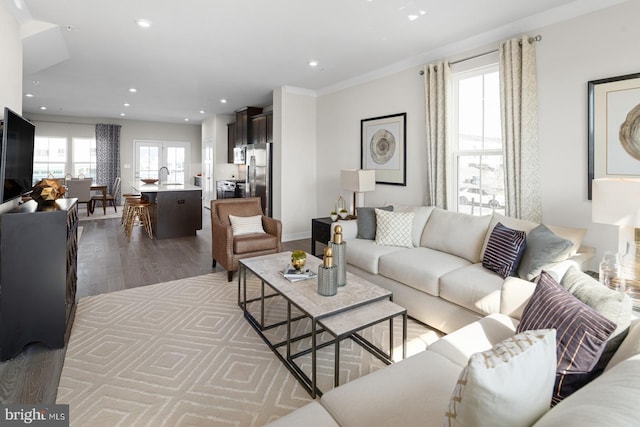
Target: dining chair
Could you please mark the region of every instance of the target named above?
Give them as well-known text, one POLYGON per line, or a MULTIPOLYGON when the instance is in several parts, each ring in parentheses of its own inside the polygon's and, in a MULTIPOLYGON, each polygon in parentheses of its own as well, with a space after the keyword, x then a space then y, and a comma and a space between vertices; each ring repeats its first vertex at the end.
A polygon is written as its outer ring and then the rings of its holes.
POLYGON ((85 203, 87 207, 87 215, 90 215, 91 193, 92 178, 86 178, 80 179, 76 178, 66 179, 67 193, 66 192, 67 198, 78 198, 77 204, 85 203))
POLYGON ((107 204, 111 203, 114 208, 114 210, 117 214, 116 199, 118 191, 119 192, 121 184, 121 177, 116 177, 113 184, 111 191, 107 193, 105 197, 101 194, 96 194, 91 197, 91 202, 92 212, 95 207, 95 203, 99 201, 99 202, 103 202, 107 204))

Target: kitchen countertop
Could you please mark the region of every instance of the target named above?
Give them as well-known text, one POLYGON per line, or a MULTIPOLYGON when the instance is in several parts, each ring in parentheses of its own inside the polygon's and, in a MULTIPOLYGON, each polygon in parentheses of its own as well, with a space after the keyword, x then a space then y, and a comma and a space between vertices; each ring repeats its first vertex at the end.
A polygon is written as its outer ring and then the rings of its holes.
POLYGON ((188 184, 147 184, 141 183, 136 187, 133 188, 142 193, 157 193, 164 192, 187 191, 202 191, 202 188, 194 185, 188 184))

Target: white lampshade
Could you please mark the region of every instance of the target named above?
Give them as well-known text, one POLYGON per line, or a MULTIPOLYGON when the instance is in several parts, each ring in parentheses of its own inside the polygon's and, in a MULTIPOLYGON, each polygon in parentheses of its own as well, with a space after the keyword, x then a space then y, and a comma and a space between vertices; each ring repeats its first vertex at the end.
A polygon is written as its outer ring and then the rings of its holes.
POLYGON ((592 222, 611 224, 626 227, 640 227, 640 180, 636 179, 610 178, 601 178, 592 180, 592 222))
POLYGON ((375 190, 375 170, 369 170, 359 169, 357 170, 341 170, 341 185, 343 190, 358 192, 367 192, 375 190))

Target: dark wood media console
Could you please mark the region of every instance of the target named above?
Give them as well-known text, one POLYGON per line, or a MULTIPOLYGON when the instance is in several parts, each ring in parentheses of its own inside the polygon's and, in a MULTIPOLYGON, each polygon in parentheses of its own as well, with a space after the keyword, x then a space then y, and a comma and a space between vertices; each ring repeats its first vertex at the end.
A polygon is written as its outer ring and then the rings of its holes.
POLYGON ((75 315, 77 276, 77 234, 78 222, 77 199, 58 199, 52 207, 40 210, 35 201, 29 201, 0 216, 0 360, 4 361, 14 357, 21 352, 24 346, 33 342, 42 342, 53 348, 62 348, 67 342, 75 315))

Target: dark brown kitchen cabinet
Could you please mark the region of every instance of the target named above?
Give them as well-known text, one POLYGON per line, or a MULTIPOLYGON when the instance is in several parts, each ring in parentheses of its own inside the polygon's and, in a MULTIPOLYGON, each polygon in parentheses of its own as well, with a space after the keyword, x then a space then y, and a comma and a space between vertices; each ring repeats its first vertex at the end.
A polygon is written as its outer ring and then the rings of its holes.
POLYGON ((251 122, 252 134, 254 139, 253 143, 262 143, 273 142, 273 115, 271 111, 265 113, 254 116, 251 118, 251 122))
POLYGON ((236 118, 235 137, 236 145, 254 144, 253 130, 251 123, 251 117, 262 113, 262 108, 258 107, 246 107, 236 111, 236 118))
POLYGON ((229 123, 228 125, 227 123, 228 141, 228 163, 234 163, 234 148, 236 144, 236 136, 235 132, 236 128, 236 123, 229 123))
POLYGON ((78 224, 77 199, 59 199, 49 206, 43 207, 31 200, 0 216, 0 286, 1 290, 0 309, 0 360, 4 361, 18 355, 26 344, 40 341, 53 348, 62 348, 68 340, 75 314, 77 277, 77 234, 78 224))

